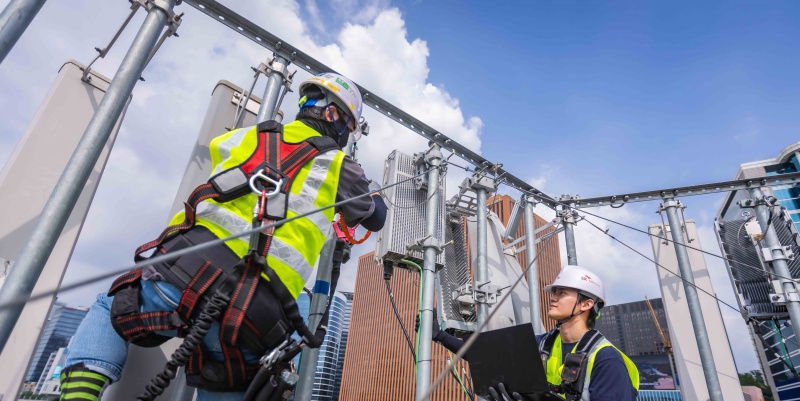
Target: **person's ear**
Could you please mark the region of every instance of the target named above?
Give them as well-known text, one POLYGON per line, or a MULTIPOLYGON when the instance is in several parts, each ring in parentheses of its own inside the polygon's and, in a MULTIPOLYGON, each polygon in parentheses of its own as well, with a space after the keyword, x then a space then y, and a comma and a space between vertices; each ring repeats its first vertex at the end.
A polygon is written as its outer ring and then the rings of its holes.
POLYGON ((337 117, 333 114, 336 112, 334 106, 333 108, 330 104, 325 107, 323 114, 323 115, 326 121, 331 122, 335 121, 335 117, 337 117))
POLYGON ((595 305, 595 301, 593 299, 589 298, 583 301, 580 309, 587 311, 591 310, 594 306, 595 305))

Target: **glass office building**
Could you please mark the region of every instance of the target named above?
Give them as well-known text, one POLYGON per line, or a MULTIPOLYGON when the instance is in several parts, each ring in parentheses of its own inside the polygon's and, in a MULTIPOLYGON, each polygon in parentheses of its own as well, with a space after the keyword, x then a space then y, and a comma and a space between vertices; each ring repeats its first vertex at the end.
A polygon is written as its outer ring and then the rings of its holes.
MULTIPOLYGON (((716 229, 723 256, 729 259, 726 263, 730 278, 735 288, 739 305, 753 319, 747 322, 760 364, 774 395, 783 400, 800 399, 800 381, 794 367, 800 365, 800 348, 784 305, 773 303, 772 296, 781 290, 776 291, 777 280, 771 281, 767 279, 772 268, 764 260, 760 249, 763 244, 757 243, 747 234, 746 223, 756 221, 754 210, 739 207, 738 201, 749 198, 749 192, 740 190, 731 192, 726 196, 716 220, 716 229)), ((780 184, 761 189, 765 195, 771 195, 778 199, 780 208, 772 208, 771 225, 775 230, 782 245, 790 248, 796 255, 800 255, 800 241, 797 234, 800 229, 800 189, 793 184, 780 184)), ((734 179, 758 178, 765 176, 776 176, 800 171, 800 141, 785 148, 774 158, 742 164, 734 179)), ((800 257, 787 261, 793 279, 800 279, 800 257)))
POLYGON ((77 308, 67 307, 64 303, 56 302, 51 309, 50 315, 47 321, 35 348, 28 371, 25 377, 25 382, 33 382, 38 381, 49 360, 51 354, 59 349, 67 346, 71 338, 75 333, 79 325, 88 312, 88 308, 81 307, 77 308))
POLYGON ((319 354, 311 400, 317 401, 337 401, 339 395, 347 336, 349 329, 350 317, 352 306, 353 293, 337 292, 331 302, 330 315, 327 333, 319 354))

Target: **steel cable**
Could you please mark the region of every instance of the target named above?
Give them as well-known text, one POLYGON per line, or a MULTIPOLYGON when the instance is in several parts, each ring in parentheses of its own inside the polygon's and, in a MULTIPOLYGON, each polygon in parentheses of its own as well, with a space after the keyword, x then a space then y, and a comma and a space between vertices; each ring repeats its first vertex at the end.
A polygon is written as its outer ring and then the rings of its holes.
MULTIPOLYGON (((60 291, 67 291, 120 275, 131 270, 144 267, 150 265, 173 260, 181 256, 192 253, 242 237, 250 235, 273 227, 277 227, 295 220, 332 208, 338 207, 370 195, 372 191, 364 194, 350 198, 304 213, 255 228, 246 230, 240 233, 206 242, 147 259, 128 267, 116 270, 68 285, 26 297, 21 297, 0 305, 0 310, 22 305, 28 302, 56 294, 60 291)), ((426 174, 436 168, 443 168, 438 165, 416 175, 378 189, 381 191, 414 179, 426 174)))

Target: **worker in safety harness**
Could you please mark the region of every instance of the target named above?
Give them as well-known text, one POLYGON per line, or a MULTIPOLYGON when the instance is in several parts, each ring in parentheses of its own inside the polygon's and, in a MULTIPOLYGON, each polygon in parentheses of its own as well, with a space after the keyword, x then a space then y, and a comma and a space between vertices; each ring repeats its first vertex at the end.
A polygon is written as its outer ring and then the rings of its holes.
MULTIPOLYGON (((569 400, 596 401, 636 401, 639 385, 639 373, 634 363, 593 328, 603 306, 605 297, 603 283, 595 273, 578 266, 566 265, 561 271, 553 283, 544 287, 549 296, 548 316, 557 321, 556 328, 550 332, 536 336, 551 391, 569 400)), ((433 340, 457 353, 464 341, 439 329, 438 322, 434 316, 433 340)), ((495 401, 528 400, 524 396, 500 384, 489 391, 495 401)))
POLYGON ((175 335, 186 339, 140 399, 154 399, 175 375, 177 367, 185 365, 187 384, 198 388, 198 401, 275 400, 289 398, 297 377, 288 364, 302 346, 319 347, 326 331, 324 324, 313 334, 305 325, 295 302, 311 273, 325 241, 331 236, 335 209, 315 210, 346 200, 352 200, 336 208, 349 227, 360 225, 373 232, 383 228, 387 209, 378 191, 379 185, 367 179, 361 167, 341 151, 352 135, 356 141, 361 135, 362 97, 354 83, 339 74, 325 73, 307 79, 299 86, 300 108, 295 121, 285 125, 269 120, 252 127, 237 129, 213 139, 209 147, 213 171, 208 182, 198 187, 186 202, 185 211, 177 214, 159 238, 136 249, 136 261, 144 260, 143 252, 154 249, 153 255, 168 254, 197 244, 264 227, 256 233, 127 273, 116 280, 107 294, 100 294, 76 332, 61 377, 61 400, 97 400, 104 386, 119 379, 126 360, 129 342, 146 347, 158 346, 175 335), (290 338, 296 330, 303 339, 299 344, 290 338), (276 227, 269 226, 286 218, 296 218, 276 227))

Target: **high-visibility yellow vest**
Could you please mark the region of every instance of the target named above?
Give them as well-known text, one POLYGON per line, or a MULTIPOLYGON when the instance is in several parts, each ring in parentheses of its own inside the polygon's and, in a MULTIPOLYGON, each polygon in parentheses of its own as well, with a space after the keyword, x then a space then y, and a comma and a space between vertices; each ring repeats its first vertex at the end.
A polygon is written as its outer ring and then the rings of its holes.
MULTIPOLYGON (((273 238, 267 257, 267 262, 296 300, 311 273, 326 239, 331 233, 334 208, 291 221, 275 229, 273 238)), ((301 168, 291 185, 288 197, 287 219, 335 203, 341 166, 345 155, 340 151, 331 151, 320 154, 301 168)), ((218 237, 222 238, 241 233, 252 228, 253 211, 258 199, 251 193, 234 200, 220 203, 208 198, 197 206, 196 224, 207 228, 218 237)), ((231 131, 213 139, 209 145, 212 167, 212 176, 239 165, 250 158, 259 146, 256 126, 231 131)), ((321 136, 318 132, 298 121, 294 121, 283 126, 283 142, 298 144, 313 136, 321 136)), ((227 246, 241 257, 247 254, 249 247, 249 235, 225 242, 227 246)), ((183 211, 172 218, 170 225, 182 222, 185 217, 183 211)), ((267 280, 266 275, 262 273, 262 277, 267 280)))
MULTIPOLYGON (((638 369, 632 360, 614 346, 607 340, 607 339, 603 338, 588 351, 589 359, 586 368, 587 370, 582 390, 581 401, 590 401, 589 387, 593 368, 597 352, 606 347, 613 347, 620 353, 627 369, 630 379, 631 384, 638 392, 640 381, 638 369)), ((558 334, 546 364, 546 374, 548 382, 556 386, 562 384, 562 372, 564 367, 562 355, 562 342, 560 334, 558 334)), ((578 344, 576 344, 570 352, 575 352, 578 344)))

